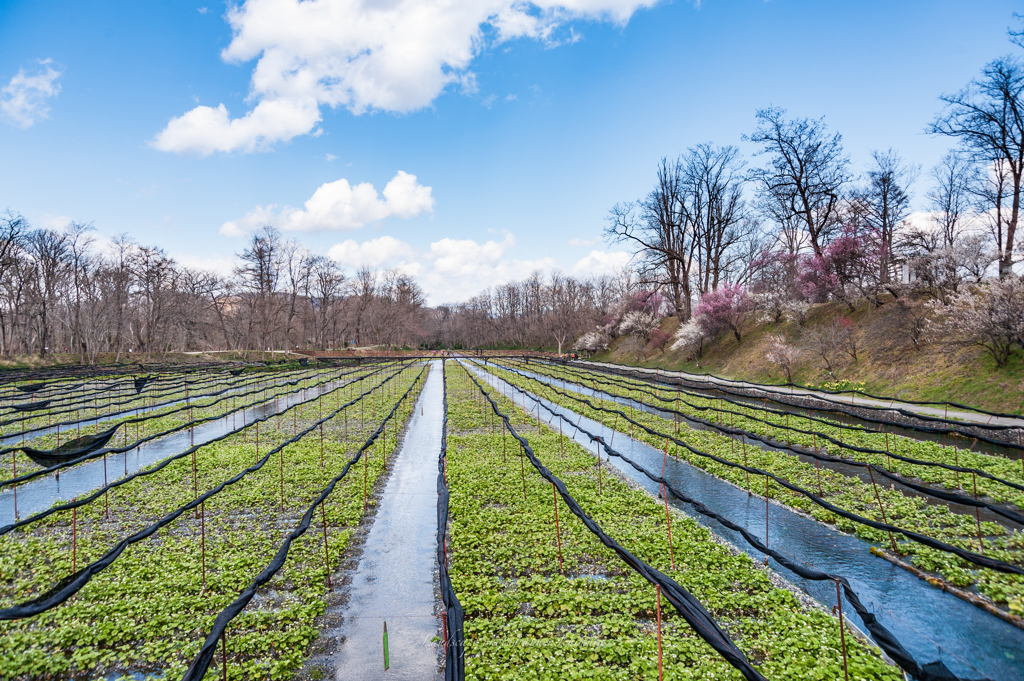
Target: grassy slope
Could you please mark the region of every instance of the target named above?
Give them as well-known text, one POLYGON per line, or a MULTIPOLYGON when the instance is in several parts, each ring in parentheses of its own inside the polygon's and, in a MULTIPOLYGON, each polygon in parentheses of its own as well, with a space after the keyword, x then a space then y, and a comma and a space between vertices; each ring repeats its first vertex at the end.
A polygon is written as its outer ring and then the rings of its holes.
MULTIPOLYGON (((889 305, 874 310, 865 304, 851 313, 845 305, 830 303, 813 307, 807 327, 830 322, 839 315, 853 322, 860 349, 856 363, 848 355, 840 359, 835 378, 864 383, 863 391, 917 400, 953 401, 1001 412, 1024 414, 1024 358, 1020 352, 1015 353, 1006 367, 999 369, 989 355, 978 347, 959 347, 935 343, 923 345, 919 350, 900 336, 893 323, 899 310, 889 305)), ((803 329, 795 323, 764 324, 749 322, 742 334, 742 343, 738 344, 732 333, 723 334, 706 345, 699 361, 686 361, 680 353, 666 350, 648 350, 648 356, 639 358, 625 349, 622 339, 617 339, 608 351, 597 354, 595 360, 717 375, 766 383, 781 383, 786 381, 784 371, 765 360, 766 334, 781 334, 796 344, 803 329)), ((819 384, 831 380, 822 361, 806 352, 798 359, 793 379, 796 384, 819 384)), ((677 325, 677 319, 666 318, 662 323, 662 330, 673 333, 677 325)))

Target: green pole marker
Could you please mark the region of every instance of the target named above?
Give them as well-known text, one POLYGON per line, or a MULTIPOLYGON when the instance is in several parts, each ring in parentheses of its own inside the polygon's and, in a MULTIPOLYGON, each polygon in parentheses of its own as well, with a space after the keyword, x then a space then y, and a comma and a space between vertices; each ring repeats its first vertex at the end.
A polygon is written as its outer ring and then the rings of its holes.
POLYGON ((389 661, 388 638, 387 626, 385 619, 383 626, 383 644, 384 666, 385 670, 389 670, 389 661))

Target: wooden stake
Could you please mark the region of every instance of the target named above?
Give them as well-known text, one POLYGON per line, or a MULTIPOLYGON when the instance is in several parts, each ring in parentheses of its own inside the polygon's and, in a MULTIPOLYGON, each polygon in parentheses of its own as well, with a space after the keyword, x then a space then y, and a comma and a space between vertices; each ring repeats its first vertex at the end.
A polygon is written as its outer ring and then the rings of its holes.
MULTIPOLYGON (((72 512, 73 527, 72 540, 72 546, 73 560, 72 573, 77 572, 77 507, 73 507, 72 512)), ((72 498, 72 503, 76 502, 76 498, 72 498)))
MULTIPOLYGON (((104 491, 105 509, 105 515, 106 519, 109 519, 109 490, 104 491)), ((104 487, 108 486, 107 485, 107 456, 105 451, 103 457, 104 481, 104 487)))

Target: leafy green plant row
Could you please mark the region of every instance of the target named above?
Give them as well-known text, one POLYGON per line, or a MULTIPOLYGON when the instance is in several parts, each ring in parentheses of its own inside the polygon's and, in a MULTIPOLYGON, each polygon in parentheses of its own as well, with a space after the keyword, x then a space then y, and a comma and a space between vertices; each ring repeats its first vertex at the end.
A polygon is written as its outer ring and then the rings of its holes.
MULTIPOLYGON (((630 433, 635 438, 659 449, 667 448, 669 454, 763 497, 767 485, 769 497, 886 549, 895 540, 901 554, 922 569, 939 574, 958 586, 976 586, 979 591, 1016 614, 1024 613, 1024 578, 974 566, 957 556, 893 536, 837 515, 776 483, 753 478, 745 472, 694 454, 669 442, 671 424, 661 417, 635 410, 629 418, 663 434, 657 437, 638 428, 631 429, 624 419, 609 411, 619 411, 623 406, 607 400, 588 398, 597 408, 585 405, 577 398, 560 395, 550 387, 489 365, 488 370, 509 382, 611 428, 630 433)), ((891 523, 975 552, 979 551, 976 517, 951 512, 947 506, 928 504, 922 497, 910 497, 895 489, 872 485, 830 470, 802 462, 797 457, 777 451, 761 449, 713 432, 691 429, 683 425, 676 437, 696 449, 730 461, 762 469, 805 489, 821 490, 820 496, 836 506, 871 519, 891 523)), ((1018 565, 1024 560, 1024 534, 991 522, 981 522, 985 556, 1018 565)))
POLYGON ((725 408, 721 400, 697 397, 654 386, 631 385, 630 381, 618 381, 583 370, 560 371, 534 363, 525 368, 559 381, 566 377, 590 389, 600 385, 599 390, 612 395, 649 403, 651 394, 656 395, 661 406, 693 416, 715 420, 720 423, 793 444, 825 451, 832 447, 833 455, 844 455, 840 448, 848 445, 876 452, 853 451, 848 456, 856 460, 877 465, 905 477, 973 493, 976 485, 978 496, 986 496, 998 502, 1010 503, 1024 510, 1024 492, 999 482, 937 467, 912 464, 884 455, 888 451, 920 460, 980 470, 1024 486, 1024 467, 1021 462, 1002 456, 973 451, 961 445, 970 445, 958 438, 949 438, 950 445, 888 433, 829 426, 826 419, 811 419, 793 415, 784 416, 756 407, 732 404, 725 408), (841 442, 839 449, 809 433, 800 433, 795 430, 816 431, 841 442), (704 409, 714 410, 717 415, 711 418, 704 409))
MULTIPOLYGON (((658 679, 656 596, 654 588, 630 569, 562 506, 557 527, 552 486, 521 461, 517 443, 505 432, 463 369, 453 365, 448 370, 449 428, 447 481, 451 490, 450 543, 451 579, 465 611, 467 679, 658 679)), ((772 679, 843 678, 839 623, 825 612, 803 608, 791 592, 773 587, 766 572, 747 557, 716 542, 709 530, 685 516, 673 514, 671 556, 664 507, 645 492, 629 488, 605 468, 599 469, 596 455, 526 415, 509 398, 490 393, 547 467, 565 483, 573 497, 600 526, 626 548, 691 591, 765 676, 772 679)), ((706 644, 662 601, 663 670, 666 679, 740 679, 739 673, 706 644)), ((851 679, 899 679, 899 671, 885 664, 873 649, 847 635, 851 679)))
MULTIPOLYGON (((207 501, 199 512, 186 514, 143 543, 128 548, 119 559, 62 606, 29 619, 0 623, 0 677, 15 679, 90 677, 132 672, 179 679, 187 662, 196 654, 217 613, 264 567, 293 523, 418 376, 419 368, 408 368, 385 388, 337 417, 320 429, 275 453, 266 465, 207 501)), ((109 495, 109 519, 102 499, 78 511, 74 520, 68 511, 0 539, 0 605, 6 606, 49 588, 55 580, 71 573, 73 522, 78 566, 104 553, 114 542, 161 517, 256 461, 255 439, 250 433, 200 449, 196 458, 177 461, 140 483, 109 495)), ((226 636, 229 679, 286 679, 300 666, 309 644, 319 635, 314 619, 325 610, 327 565, 322 528, 297 541, 284 568, 232 625, 226 636)), ((408 401, 399 420, 372 449, 358 475, 346 477, 324 505, 331 570, 335 569, 352 533, 364 515, 364 483, 369 490, 384 471, 384 447, 390 460, 412 407, 408 401)), ((266 423, 260 434, 261 453, 307 427, 354 396, 354 387, 298 407, 298 419, 266 423)))
POLYGON ((73 391, 67 402, 61 402, 48 398, 51 403, 42 409, 22 414, 15 412, 4 415, 6 419, 0 428, 0 434, 16 434, 24 431, 30 434, 33 429, 46 428, 59 423, 63 426, 94 418, 124 414, 138 410, 159 410, 191 395, 200 398, 235 386, 240 387, 266 382, 255 374, 240 379, 220 374, 211 380, 195 382, 183 381, 168 385, 150 387, 138 393, 131 381, 103 393, 92 393, 92 398, 75 400, 73 391), (101 403, 100 394, 105 394, 106 399, 101 403))
MULTIPOLYGON (((206 447, 215 445, 227 439, 252 440, 254 452, 265 451, 266 447, 260 448, 260 425, 275 419, 279 431, 282 415, 293 421, 293 432, 298 433, 297 417, 299 408, 312 400, 292 405, 279 412, 257 418, 199 445, 195 445, 169 456, 127 476, 107 483, 76 501, 64 501, 55 503, 51 508, 0 528, 0 535, 24 528, 54 514, 93 503, 99 497, 112 494, 125 485, 137 484, 139 480, 159 473, 163 468, 189 456, 195 458, 196 453, 206 447)), ((390 381, 401 373, 401 367, 377 377, 375 381, 368 384, 359 385, 360 392, 333 411, 339 412, 345 410, 345 419, 347 424, 349 408, 358 409, 361 415, 365 410, 365 400, 371 399, 375 391, 386 389, 390 381)), ((362 378, 322 392, 314 399, 321 410, 320 421, 324 420, 322 411, 324 403, 333 401, 347 389, 349 397, 354 393, 352 389, 362 378)), ((368 379, 383 370, 383 368, 364 377, 368 379)), ((328 413, 328 419, 337 414, 328 413)))
MULTIPOLYGON (((125 448, 131 443, 152 439, 188 426, 196 421, 215 419, 329 382, 335 378, 333 372, 291 380, 281 384, 258 386, 252 390, 236 394, 205 398, 191 402, 187 405, 174 405, 141 417, 130 415, 99 423, 87 424, 60 434, 53 433, 27 441, 25 445, 40 449, 52 449, 59 446, 60 442, 105 430, 116 424, 121 424, 118 433, 108 446, 125 448), (250 395, 256 398, 245 401, 250 395)), ((6 479, 12 478, 16 468, 19 476, 44 469, 18 450, 0 457, 0 476, 6 479)), ((368 374, 365 372, 356 372, 354 379, 368 374)))

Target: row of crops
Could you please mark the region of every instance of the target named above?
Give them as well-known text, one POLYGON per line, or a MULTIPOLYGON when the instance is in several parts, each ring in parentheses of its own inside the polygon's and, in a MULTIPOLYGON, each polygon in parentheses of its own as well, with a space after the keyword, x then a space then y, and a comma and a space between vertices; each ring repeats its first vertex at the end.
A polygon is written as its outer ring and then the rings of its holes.
POLYGON ((739 668, 747 678, 842 678, 845 672, 852 678, 901 678, 901 673, 881 659, 876 649, 845 633, 828 612, 803 606, 791 591, 773 586, 768 573, 746 556, 723 545, 704 526, 672 511, 645 492, 625 484, 605 463, 566 434, 518 408, 510 397, 474 377, 462 366, 450 364, 447 369, 448 433, 445 473, 450 494, 447 555, 452 583, 465 614, 465 677, 477 679, 532 679, 739 678, 739 668))
POLYGON ((369 521, 429 370, 444 375, 444 425, 438 464, 438 544, 441 634, 447 679, 900 679, 904 669, 919 680, 954 679, 941 664, 919 662, 873 616, 846 578, 814 569, 675 488, 663 469, 670 459, 686 462, 738 487, 769 498, 870 542, 881 552, 982 595, 1008 618, 1024 612, 1024 541, 1014 518, 1024 518, 1024 477, 1017 461, 971 450, 963 440, 925 441, 824 413, 815 414, 570 366, 503 361, 385 361, 365 366, 174 370, 138 376, 76 377, 0 387, 0 493, 30 499, 35 485, 52 479, 82 477, 102 462, 103 478, 90 493, 4 519, 0 532, 0 678, 290 679, 301 673, 328 608, 344 589, 338 570, 358 528, 369 521), (765 566, 669 505, 669 498, 738 531, 745 542, 803 578, 828 584, 841 599, 804 599, 765 566), (186 432, 195 440, 129 473, 127 453, 186 432), (660 471, 631 459, 589 423, 657 448, 660 471), (878 646, 844 624, 842 606, 855 610, 878 646), (620 473, 629 466, 661 491, 653 496, 620 473), (215 422, 222 429, 213 437, 202 428, 215 422))
MULTIPOLYGON (((111 480, 86 497, 65 501, 0 528, 0 679, 114 678, 130 674, 167 678, 292 679, 319 632, 316 618, 324 612, 331 594, 330 574, 336 571, 353 533, 375 504, 372 490, 385 473, 427 373, 423 363, 385 362, 369 366, 316 369, 294 366, 272 371, 155 376, 138 388, 123 377, 65 381, 45 388, 50 404, 27 412, 32 420, 14 423, 18 437, 24 422, 27 446, 51 452, 58 448, 54 423, 63 422, 62 437, 77 439, 118 426, 107 446, 47 468, 8 448, 3 488, 11 492, 15 464, 19 475, 76 475, 88 458, 101 458, 171 432, 194 428, 206 419, 238 417, 237 426, 212 441, 195 444, 125 477, 111 467, 111 480), (260 407, 258 419, 240 417, 253 405, 260 407)), ((26 495, 34 480, 20 482, 26 495)))
POLYGON ((736 404, 722 406, 720 400, 687 395, 573 368, 540 367, 535 364, 492 369, 505 380, 611 427, 630 429, 637 438, 748 490, 755 474, 754 493, 764 493, 766 472, 769 497, 876 544, 957 586, 972 587, 1013 615, 1024 615, 1024 536, 1013 518, 1022 519, 1024 477, 1018 461, 835 422, 736 404), (869 465, 867 478, 822 466, 822 458, 869 465), (678 427, 683 420, 711 426, 703 430, 678 427), (956 512, 943 500, 953 499, 968 512, 956 512), (897 452, 921 463, 913 464, 895 458, 897 452), (977 509, 986 509, 991 520, 983 521, 977 509), (771 442, 771 447, 752 446, 758 442, 771 442), (818 453, 818 458, 797 455, 818 453))

